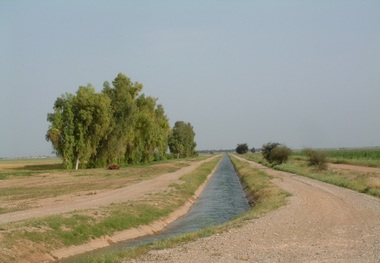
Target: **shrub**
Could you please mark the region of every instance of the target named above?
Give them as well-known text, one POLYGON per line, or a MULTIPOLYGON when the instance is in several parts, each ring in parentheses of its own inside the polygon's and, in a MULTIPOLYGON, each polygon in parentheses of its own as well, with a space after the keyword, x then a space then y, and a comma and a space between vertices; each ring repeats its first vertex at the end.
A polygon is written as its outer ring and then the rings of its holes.
POLYGON ((276 164, 281 164, 287 162, 292 152, 288 147, 281 145, 276 147, 275 147, 271 153, 270 156, 271 161, 276 164))
POLYGON ((269 159, 270 161, 270 155, 274 148, 278 146, 279 145, 281 144, 277 143, 274 143, 270 142, 268 143, 263 145, 261 151, 264 158, 265 159, 270 162, 269 159))
POLYGON ((325 152, 313 150, 314 149, 312 149, 307 148, 303 150, 303 152, 308 158, 308 165, 316 167, 319 170, 326 170, 327 168, 327 156, 325 152))
POLYGON ((277 164, 281 164, 287 161, 292 152, 287 146, 276 143, 269 142, 269 143, 263 145, 262 150, 263 157, 270 163, 277 164))

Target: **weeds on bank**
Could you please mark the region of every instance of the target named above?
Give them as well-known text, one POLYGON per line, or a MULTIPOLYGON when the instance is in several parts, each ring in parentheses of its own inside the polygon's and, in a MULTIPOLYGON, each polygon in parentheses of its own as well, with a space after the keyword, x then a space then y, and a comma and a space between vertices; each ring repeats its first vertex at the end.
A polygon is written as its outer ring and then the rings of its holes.
POLYGON ((290 194, 281 189, 270 182, 271 177, 262 170, 251 167, 247 162, 241 161, 233 157, 232 156, 232 161, 242 183, 248 190, 249 195, 253 202, 253 208, 244 216, 248 216, 248 219, 253 218, 259 216, 264 213, 271 211, 285 204, 285 198, 290 194))

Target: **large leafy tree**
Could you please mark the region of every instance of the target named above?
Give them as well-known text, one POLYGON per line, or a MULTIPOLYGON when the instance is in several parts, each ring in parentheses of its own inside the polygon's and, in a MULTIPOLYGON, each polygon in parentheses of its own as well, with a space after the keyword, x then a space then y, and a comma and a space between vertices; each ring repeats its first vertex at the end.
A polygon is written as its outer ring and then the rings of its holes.
POLYGON ((169 122, 162 105, 157 105, 157 99, 140 94, 143 87, 140 83, 132 82, 131 79, 120 73, 111 84, 105 81, 102 93, 96 93, 94 88, 90 85, 79 88, 76 94, 66 94, 58 98, 54 105, 54 113, 48 114, 48 120, 51 124, 45 138, 53 143, 53 147, 58 155, 63 157, 63 162, 67 168, 78 167, 79 163, 84 167, 99 167, 113 163, 139 163, 165 158, 168 147, 168 137, 170 133, 169 122))
POLYGON ((111 100, 113 110, 112 127, 110 135, 102 142, 100 151, 103 157, 97 159, 109 163, 115 162, 120 163, 139 163, 152 161, 155 157, 164 158, 166 152, 168 147, 168 136, 170 129, 168 118, 166 116, 162 105, 156 105, 157 99, 151 97, 147 97, 143 94, 139 94, 143 88, 142 84, 136 82, 132 82, 131 79, 120 73, 112 83, 112 87, 107 81, 104 85, 103 93, 107 95, 111 100))
POLYGON ((131 81, 131 79, 122 74, 120 72, 111 84, 105 81, 102 93, 109 97, 111 101, 112 113, 112 118, 109 136, 103 140, 99 146, 99 155, 97 159, 98 165, 102 165, 112 163, 123 163, 128 157, 130 153, 126 151, 132 147, 134 136, 134 116, 138 110, 135 102, 136 98, 143 87, 140 83, 131 81))
POLYGON ((75 147, 75 131, 74 102, 74 95, 67 93, 56 99, 53 109, 54 109, 54 113, 49 113, 47 119, 51 123, 46 135, 46 139, 51 142, 54 150, 57 155, 63 157, 63 163, 66 168, 73 168, 75 157, 74 151, 75 147))
POLYGON ((169 139, 170 131, 171 130, 168 118, 165 113, 163 106, 160 103, 155 109, 155 122, 156 132, 155 134, 156 138, 155 159, 158 160, 165 159, 168 148, 169 139))
POLYGON ((169 137, 169 146, 170 152, 177 155, 177 157, 181 158, 193 156, 196 154, 195 148, 196 144, 194 140, 195 138, 195 133, 191 124, 190 123, 186 123, 182 121, 177 121, 175 124, 169 137))
POLYGON ((77 128, 76 141, 76 168, 77 170, 79 161, 85 164, 94 156, 96 155, 99 142, 108 135, 110 130, 109 127, 110 126, 112 113, 110 105, 110 99, 103 95, 96 93, 94 88, 90 85, 86 87, 80 87, 77 92, 76 101, 76 111, 77 120, 74 126, 77 128))
POLYGON ((134 122, 134 140, 133 142, 134 150, 131 154, 135 162, 148 162, 157 159, 163 159, 168 147, 168 142, 167 138, 170 132, 170 128, 168 120, 161 105, 156 106, 157 99, 151 97, 147 97, 143 94, 137 98, 136 103, 138 111, 135 115, 134 122))
POLYGON ((46 139, 52 142, 54 148, 57 154, 63 157, 64 165, 68 168, 73 168, 74 164, 77 170, 80 162, 84 168, 89 165, 89 162, 92 156, 96 155, 99 142, 108 135, 111 118, 111 110, 109 98, 101 94, 97 94, 92 86, 89 85, 85 87, 80 87, 75 95, 66 94, 57 99, 54 105, 54 113, 48 115, 48 120, 51 124, 46 135, 46 139))

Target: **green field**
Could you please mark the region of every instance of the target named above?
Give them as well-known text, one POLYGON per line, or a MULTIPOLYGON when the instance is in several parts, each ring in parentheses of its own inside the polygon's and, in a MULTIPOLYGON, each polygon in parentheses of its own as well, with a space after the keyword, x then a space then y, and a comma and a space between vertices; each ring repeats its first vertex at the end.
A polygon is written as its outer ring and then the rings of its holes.
MULTIPOLYGON (((328 158, 329 162, 334 163, 351 164, 364 166, 375 167, 380 167, 380 148, 357 148, 335 149, 329 149, 319 150, 325 152, 328 158)), ((294 156, 302 157, 306 157, 302 151, 295 151, 294 156)))
POLYGON ((380 149, 373 149, 324 150, 330 163, 339 164, 349 164, 354 166, 349 168, 345 167, 333 167, 330 164, 326 170, 319 170, 312 166, 309 166, 305 153, 300 151, 295 151, 288 161, 288 162, 278 165, 271 165, 264 159, 261 153, 247 154, 246 153, 245 158, 260 163, 264 165, 273 167, 275 169, 292 173, 318 180, 356 191, 378 197, 380 197, 380 167, 380 160, 378 156, 380 153, 380 149), (361 169, 355 169, 355 165, 361 169))

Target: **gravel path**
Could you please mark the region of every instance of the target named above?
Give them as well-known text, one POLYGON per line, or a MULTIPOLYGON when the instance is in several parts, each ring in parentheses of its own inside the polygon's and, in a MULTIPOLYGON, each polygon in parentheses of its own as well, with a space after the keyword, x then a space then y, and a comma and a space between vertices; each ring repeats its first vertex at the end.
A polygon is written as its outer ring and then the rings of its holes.
POLYGON ((289 173, 272 170, 251 161, 252 166, 264 170, 274 177, 273 182, 292 194, 286 205, 258 219, 247 222, 243 227, 220 234, 198 240, 176 248, 157 251, 153 251, 139 259, 131 262, 208 262, 332 262, 357 263, 363 262, 380 263, 380 199, 289 173))

